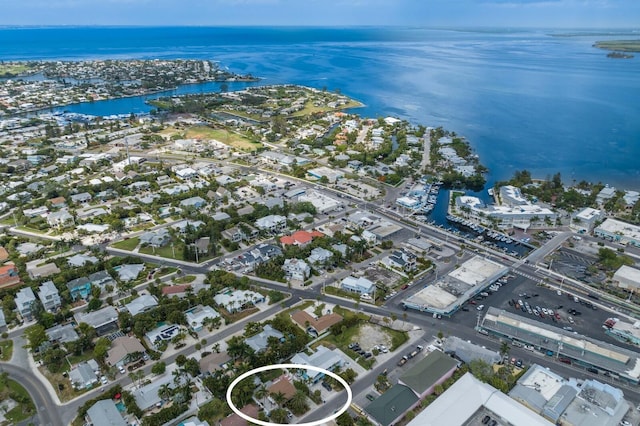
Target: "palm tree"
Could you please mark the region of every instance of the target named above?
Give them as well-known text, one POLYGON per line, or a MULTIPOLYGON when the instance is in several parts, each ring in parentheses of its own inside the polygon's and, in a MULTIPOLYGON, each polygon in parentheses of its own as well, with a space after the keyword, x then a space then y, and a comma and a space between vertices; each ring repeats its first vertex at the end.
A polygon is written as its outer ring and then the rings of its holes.
POLYGON ((265 400, 266 398, 269 394, 269 392, 264 384, 261 384, 256 391, 255 395, 258 399, 262 401, 263 407, 265 404, 265 400))
POLYGON ((166 400, 167 400, 171 397, 173 392, 171 388, 168 383, 164 383, 158 390, 158 395, 161 399, 166 400))
POLYGON ((285 401, 286 403, 286 398, 285 394, 281 391, 269 393, 272 398, 281 409, 282 405, 285 401))
POLYGON ((296 413, 300 413, 304 412, 308 408, 307 401, 307 397, 302 391, 298 390, 294 395, 289 402, 291 409, 296 413))

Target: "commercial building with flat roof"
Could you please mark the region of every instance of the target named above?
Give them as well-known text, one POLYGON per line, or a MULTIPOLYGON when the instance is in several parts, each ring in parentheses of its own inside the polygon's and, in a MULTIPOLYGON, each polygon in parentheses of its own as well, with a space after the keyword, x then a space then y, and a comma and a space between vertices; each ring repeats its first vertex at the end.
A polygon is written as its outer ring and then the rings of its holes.
POLYGON ((566 380, 548 368, 534 364, 519 380, 508 395, 538 414, 558 425, 592 426, 614 426, 619 425, 630 407, 621 390, 595 380, 580 380, 573 378, 566 380))
POLYGON ((554 426, 552 423, 537 414, 488 384, 481 382, 470 373, 466 373, 448 389, 412 420, 408 424, 408 426, 447 426, 480 425, 486 415, 500 425, 523 426, 554 426))
POLYGON ((608 218, 604 222, 594 229, 594 235, 605 239, 623 244, 627 244, 640 247, 640 226, 630 224, 616 219, 608 218))
POLYGON ((638 269, 623 265, 614 273, 613 277, 613 281, 616 286, 634 293, 636 293, 640 287, 640 270, 638 269))
POLYGON ((622 341, 630 343, 636 345, 640 345, 640 321, 637 321, 632 324, 624 321, 617 320, 613 326, 607 329, 606 333, 622 341))
POLYGON ((475 256, 464 263, 459 267, 451 272, 439 281, 431 284, 403 301, 405 307, 421 311, 449 316, 456 312, 468 300, 483 291, 490 285, 508 272, 508 268, 498 263, 480 256, 475 256))
POLYGON ((568 359, 574 364, 587 368, 594 368, 600 371, 606 372, 613 377, 637 385, 640 381, 640 365, 638 353, 585 336, 578 334, 502 310, 490 307, 482 321, 480 328, 494 335, 532 345, 537 349, 544 352, 551 351, 554 356, 568 359))

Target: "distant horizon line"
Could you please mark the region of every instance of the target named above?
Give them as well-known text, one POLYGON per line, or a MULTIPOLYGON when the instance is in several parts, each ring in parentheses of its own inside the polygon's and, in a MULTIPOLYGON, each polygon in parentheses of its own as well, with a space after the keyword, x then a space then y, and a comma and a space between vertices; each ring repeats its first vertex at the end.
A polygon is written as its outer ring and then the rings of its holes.
POLYGON ((334 25, 328 24, 318 24, 308 25, 300 24, 294 25, 278 24, 274 25, 256 24, 230 24, 226 25, 220 24, 103 24, 0 24, 0 29, 45 29, 68 28, 290 28, 302 28, 335 29, 360 28, 409 29, 418 29, 455 30, 460 29, 471 30, 475 29, 532 30, 566 30, 583 31, 604 30, 627 31, 637 32, 640 37, 640 27, 616 26, 543 26, 515 25, 511 26, 499 25, 424 25, 407 24, 405 25, 397 24, 392 25, 364 24, 334 25))

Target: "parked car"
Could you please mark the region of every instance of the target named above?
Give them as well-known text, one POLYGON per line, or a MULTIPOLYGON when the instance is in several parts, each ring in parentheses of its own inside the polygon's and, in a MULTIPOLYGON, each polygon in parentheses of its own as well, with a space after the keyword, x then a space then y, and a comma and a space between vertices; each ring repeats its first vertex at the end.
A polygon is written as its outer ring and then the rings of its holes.
POLYGON ((121 374, 126 374, 126 372, 125 368, 121 365, 120 366, 119 364, 118 369, 121 374))
POLYGON ((105 375, 101 376, 100 381, 103 384, 101 385, 105 385, 108 384, 108 380, 105 375))
POLYGON ((371 394, 367 394, 366 397, 369 401, 374 401, 376 398, 371 394))
POLYGON ((482 311, 484 307, 484 305, 482 304, 476 307, 478 308, 475 308, 479 311, 482 311))
POLYGON ((333 390, 330 384, 326 382, 325 383, 323 380, 322 385, 327 391, 331 391, 333 390))

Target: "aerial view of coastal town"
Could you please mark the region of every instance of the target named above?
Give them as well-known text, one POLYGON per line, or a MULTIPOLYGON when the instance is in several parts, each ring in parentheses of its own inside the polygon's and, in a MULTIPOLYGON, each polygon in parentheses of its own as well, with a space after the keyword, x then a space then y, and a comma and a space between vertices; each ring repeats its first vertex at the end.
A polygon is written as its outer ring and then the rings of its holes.
POLYGON ((634 1, 453 1, 415 2, 407 0, 301 2, 289 0, 206 1, 187 11, 170 1, 43 2, 28 0, 5 7, 0 26, 0 426, 243 426, 247 425, 368 426, 486 425, 491 426, 640 426, 640 103, 640 30, 635 27, 640 8, 634 1))

